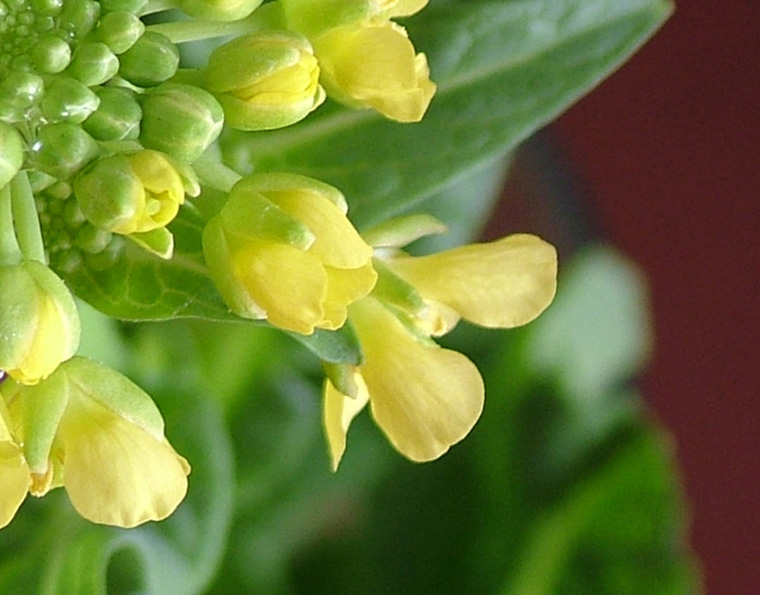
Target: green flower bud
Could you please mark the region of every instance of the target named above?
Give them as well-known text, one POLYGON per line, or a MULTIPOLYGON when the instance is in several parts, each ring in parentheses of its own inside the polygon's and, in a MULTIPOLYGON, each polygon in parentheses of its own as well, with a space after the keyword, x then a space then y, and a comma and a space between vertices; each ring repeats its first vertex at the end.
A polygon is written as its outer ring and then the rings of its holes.
POLYGON ((72 77, 89 87, 103 84, 112 78, 118 72, 119 66, 118 57, 102 42, 91 42, 79 45, 75 51, 67 72, 72 77))
POLYGON ((67 0, 63 3, 62 12, 58 18, 59 28, 66 32, 74 39, 81 39, 94 28, 98 20, 100 9, 99 4, 91 0, 67 0))
POLYGON ((100 104, 97 110, 91 114, 83 124, 83 128, 96 139, 105 141, 114 140, 137 139, 139 133, 142 111, 132 91, 123 88, 111 87, 102 87, 95 91, 100 100, 100 104))
POLYGON ((59 179, 67 179, 75 174, 98 154, 99 150, 98 146, 94 139, 79 126, 74 124, 64 122, 45 126, 39 129, 38 137, 32 145, 30 158, 33 164, 41 170, 59 179))
POLYGON ((51 374, 61 362, 73 356, 79 344, 80 324, 75 304, 70 293, 62 281, 47 267, 38 261, 25 261, 19 264, 0 268, 0 368, 17 381, 26 384, 34 384, 51 374))
POLYGON ((0 85, 0 102, 22 110, 33 105, 39 101, 43 94, 45 87, 42 77, 32 72, 14 70, 6 76, 0 85))
POLYGON ((19 132, 13 127, 7 124, 0 122, 0 190, 9 183, 16 175, 23 165, 25 143, 19 132))
POLYGON ((101 9, 105 12, 113 12, 126 11, 135 14, 139 14, 147 3, 147 0, 101 0, 101 9))
POLYGON ((318 83, 319 67, 308 40, 299 34, 287 31, 269 31, 242 36, 219 47, 210 56, 206 76, 206 88, 216 95, 224 110, 226 123, 233 128, 244 130, 263 130, 283 127, 301 120, 324 101, 324 91, 318 83))
POLYGON ((31 0, 31 5, 33 10, 36 15, 40 16, 53 17, 59 15, 63 8, 63 0, 31 0))
POLYGON ((98 24, 96 34, 98 39, 104 43, 116 54, 121 54, 133 46, 141 37, 145 30, 145 25, 135 14, 125 11, 119 12, 110 12, 104 15, 98 24))
POLYGON ((49 86, 41 103, 42 114, 48 121, 53 122, 67 121, 75 123, 81 123, 98 108, 100 100, 94 92, 82 83, 69 77, 55 77, 49 86))
POLYGON ((166 83, 156 88, 145 96, 142 105, 144 112, 139 140, 144 147, 161 151, 185 162, 191 162, 198 158, 218 136, 222 129, 224 116, 221 106, 211 94, 197 87, 190 85, 166 83))
POLYGON ((76 178, 74 182, 74 193, 85 217, 98 228, 115 233, 128 234, 147 232, 167 225, 176 215, 180 206, 184 201, 184 191, 181 178, 168 159, 156 151, 145 150, 130 155, 118 154, 100 159, 76 178))
POLYGON ((192 16, 201 19, 224 21, 230 21, 242 19, 247 16, 261 4, 263 0, 180 0, 180 7, 183 11, 192 16))
POLYGON ((71 49, 69 45, 59 37, 54 35, 48 35, 39 40, 31 50, 31 57, 34 65, 39 72, 51 74, 63 71, 69 64, 71 57, 71 49))
POLYGON ((172 77, 176 72, 179 65, 179 51, 173 42, 166 36, 156 32, 148 31, 127 51, 120 58, 120 75, 127 80, 136 85, 146 87, 158 85, 172 77))

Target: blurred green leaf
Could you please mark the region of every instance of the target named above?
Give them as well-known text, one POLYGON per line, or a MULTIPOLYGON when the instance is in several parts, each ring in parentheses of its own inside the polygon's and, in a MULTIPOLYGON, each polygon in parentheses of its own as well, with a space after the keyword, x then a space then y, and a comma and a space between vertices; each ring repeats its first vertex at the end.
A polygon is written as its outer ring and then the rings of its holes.
POLYGON ((67 502, 62 490, 49 494, 41 501, 26 502, 16 520, 0 536, 0 593, 31 593, 46 595, 129 595, 142 591, 156 595, 188 595, 201 592, 214 574, 223 553, 231 514, 234 479, 232 473, 232 454, 218 406, 203 392, 179 386, 152 391, 165 417, 168 436, 175 448, 189 460, 192 466, 188 495, 178 510, 166 521, 144 525, 136 529, 124 530, 91 524, 78 516, 67 502))
POLYGON ((427 54, 438 92, 421 123, 408 125, 386 121, 372 112, 325 106, 300 123, 284 130, 256 133, 232 132, 222 140, 227 162, 243 173, 255 170, 294 171, 322 179, 340 188, 350 200, 352 219, 364 227, 409 208, 509 150, 552 119, 621 64, 658 28, 673 8, 666 0, 526 0, 508 1, 433 3, 406 23, 416 47, 427 54))

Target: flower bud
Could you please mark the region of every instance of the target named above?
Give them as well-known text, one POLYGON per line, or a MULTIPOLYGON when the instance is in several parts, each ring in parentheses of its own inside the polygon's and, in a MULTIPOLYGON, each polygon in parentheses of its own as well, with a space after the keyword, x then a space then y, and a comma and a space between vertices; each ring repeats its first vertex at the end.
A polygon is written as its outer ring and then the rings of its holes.
POLYGON ((94 28, 98 20, 100 9, 98 2, 90 0, 67 0, 63 2, 63 8, 58 18, 58 22, 59 28, 69 34, 72 39, 81 39, 94 28))
MULTIPOLYGON (((60 366, 49 378, 32 387, 10 382, 2 387, 12 428, 23 439, 28 491, 37 496, 43 496, 51 489, 62 485, 77 512, 90 521, 123 527, 132 527, 151 520, 161 520, 173 512, 185 496, 190 468, 186 460, 176 453, 164 435, 164 422, 158 409, 147 394, 119 373, 103 365, 82 357, 75 357, 60 366)), ((13 489, 13 505, 19 499, 18 489, 13 489)), ((3 436, 3 427, 0 422, 0 442, 3 436)))
POLYGON ((79 344, 80 322, 72 296, 62 281, 47 267, 38 261, 25 261, 19 264, 0 268, 0 370, 4 370, 17 381, 26 384, 34 384, 51 374, 61 362, 73 356, 79 344))
POLYGON ((219 135, 223 127, 224 114, 220 105, 210 93, 192 85, 165 83, 145 95, 142 103, 143 115, 139 140, 144 147, 161 151, 184 162, 191 162, 198 158, 219 135))
POLYGON ((106 14, 101 18, 97 28, 97 39, 109 47, 114 54, 122 54, 134 45, 141 37, 144 33, 145 29, 145 25, 135 14, 125 11, 120 12, 110 12, 106 14))
POLYGON ((118 59, 105 43, 97 42, 81 43, 75 51, 67 72, 71 76, 87 86, 101 85, 109 80, 118 72, 119 66, 118 59))
POLYGON ((0 121, 0 190, 13 179, 21 168, 24 158, 25 143, 19 132, 13 127, 0 121))
POLYGON ((19 110, 23 110, 37 103, 43 95, 45 86, 42 77, 32 72, 14 70, 5 77, 0 84, 0 103, 8 105, 19 110))
POLYGON ((189 15, 199 19, 219 21, 232 21, 244 18, 254 11, 262 2, 262 0, 180 0, 180 8, 189 15))
POLYGON ((89 116, 82 125, 84 129, 96 139, 105 141, 131 139, 137 139, 139 132, 142 115, 142 110, 133 92, 127 89, 115 87, 102 87, 97 89, 96 93, 100 100, 99 108, 89 116))
POLYGON ((82 83, 72 78, 65 77, 55 77, 48 86, 41 104, 42 115, 50 122, 66 121, 79 124, 97 109, 100 100, 96 94, 82 83))
POLYGON ((437 88, 429 77, 429 70, 424 53, 417 54, 406 33, 405 29, 389 21, 371 21, 352 24, 330 30, 313 41, 322 71, 321 80, 330 96, 352 107, 371 107, 390 119, 402 122, 415 122, 421 120, 437 88))
POLYGON ((245 318, 266 318, 272 325, 303 334, 312 334, 316 328, 337 329, 345 323, 348 305, 371 292, 377 277, 372 265, 372 250, 360 237, 346 217, 346 203, 341 193, 327 184, 295 174, 261 174, 246 177, 233 187, 225 207, 208 223, 203 235, 203 249, 210 273, 220 293, 232 311, 245 318))
POLYGON ((286 31, 270 31, 242 36, 217 48, 210 57, 206 73, 206 88, 215 94, 224 109, 226 123, 233 128, 244 130, 263 130, 284 127, 302 119, 324 101, 324 91, 318 83, 319 67, 308 40, 299 34, 286 31))
POLYGON ((167 225, 176 215, 180 206, 184 201, 184 191, 181 177, 166 157, 157 151, 146 150, 131 154, 116 154, 98 160, 74 179, 74 194, 86 218, 94 225, 104 230, 122 234, 143 233, 167 225))
POLYGON ((38 137, 31 145, 31 154, 30 158, 33 164, 42 171, 60 179, 67 179, 75 174, 98 154, 99 150, 97 143, 79 125, 63 122, 40 127, 38 137))
POLYGON ((68 65, 71 58, 71 48, 66 42, 56 35, 47 35, 37 42, 30 52, 33 63, 37 71, 49 74, 53 74, 63 71, 68 65))
POLYGON ((179 51, 173 42, 166 36, 156 32, 148 31, 128 50, 121 55, 119 74, 133 84, 144 87, 155 86, 169 79, 176 73, 179 63, 179 51))

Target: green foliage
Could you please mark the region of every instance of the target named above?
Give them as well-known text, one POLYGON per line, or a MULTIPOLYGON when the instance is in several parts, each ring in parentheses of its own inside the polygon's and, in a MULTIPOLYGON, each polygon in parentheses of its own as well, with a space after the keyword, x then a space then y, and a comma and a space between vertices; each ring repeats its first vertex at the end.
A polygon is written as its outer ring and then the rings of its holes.
MULTIPOLYGON (((670 11, 670 4, 661 0, 635 0, 621 3, 616 0, 527 0, 520 2, 464 2, 434 3, 408 22, 409 31, 418 48, 427 53, 439 91, 425 119, 420 124, 404 125, 386 121, 370 112, 350 110, 333 105, 319 109, 303 122, 279 131, 227 134, 223 144, 227 162, 239 171, 288 171, 304 173, 333 184, 345 193, 351 206, 350 215, 361 227, 411 208, 454 183, 476 174, 559 113, 618 66, 657 28, 670 11)), ((204 218, 187 206, 170 228, 176 238, 175 257, 167 263, 131 245, 119 253, 117 265, 103 272, 83 265, 62 272, 80 297, 114 317, 133 320, 160 319, 178 317, 231 318, 208 276, 199 246, 204 218)), ((349 330, 301 340, 311 349, 328 361, 359 361, 361 356, 349 330)))

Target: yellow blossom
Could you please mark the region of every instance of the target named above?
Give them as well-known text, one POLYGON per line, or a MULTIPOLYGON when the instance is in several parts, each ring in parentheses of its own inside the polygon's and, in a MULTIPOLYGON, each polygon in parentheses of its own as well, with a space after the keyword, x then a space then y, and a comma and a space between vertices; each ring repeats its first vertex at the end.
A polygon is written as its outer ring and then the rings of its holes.
MULTIPOLYGON (((94 522, 130 528, 150 520, 161 520, 173 512, 186 495, 189 466, 165 439, 162 417, 149 396, 123 376, 103 365, 81 357, 75 357, 61 365, 49 378, 35 386, 25 386, 12 382, 2 385, 2 395, 7 404, 16 444, 23 444, 23 464, 19 462, 13 449, 3 445, 9 442, 0 427, 0 455, 7 453, 0 470, 15 481, 13 490, 6 488, 0 513, 10 514, 19 496, 19 485, 25 483, 29 492, 41 497, 51 489, 63 485, 74 508, 84 517, 94 522), (26 480, 22 482, 19 466, 25 470, 26 480)), ((6 424, 4 433, 11 435, 6 424)))
MULTIPOLYGON (((337 467, 345 449, 347 431, 353 418, 369 402, 373 417, 397 450, 415 462, 438 458, 469 432, 482 412, 484 395, 483 382, 474 364, 462 354, 439 347, 429 337, 444 334, 453 328, 461 317, 486 327, 509 328, 527 323, 540 314, 552 301, 556 288, 556 253, 553 247, 535 236, 518 234, 495 242, 469 245, 429 256, 415 257, 392 251, 375 265, 380 277, 372 295, 351 305, 349 315, 364 351, 364 364, 352 369, 349 385, 339 387, 331 380, 326 380, 324 395, 324 421, 333 467, 337 467)), ((429 223, 422 228, 434 230, 429 223)))
POLYGON ((311 40, 321 70, 320 80, 331 97, 353 107, 374 109, 390 119, 405 122, 415 122, 421 120, 436 90, 436 86, 430 79, 426 55, 417 53, 404 28, 388 19, 398 16, 408 16, 419 11, 427 4, 427 0, 281 0, 282 8, 288 26, 303 33, 311 40))
POLYGON ((74 181, 74 193, 82 211, 89 221, 99 228, 119 234, 139 234, 163 228, 174 219, 185 198, 185 191, 181 176, 168 158, 158 151, 144 150, 129 154, 117 154, 102 158, 82 172, 74 181))
POLYGON ((313 179, 293 174, 260 174, 244 178, 232 190, 222 211, 208 223, 203 236, 204 253, 212 276, 220 293, 232 311, 243 317, 257 319, 266 318, 272 325, 303 334, 312 334, 316 328, 337 329, 345 323, 348 305, 370 292, 376 280, 376 274, 372 266, 372 250, 362 239, 346 217, 347 206, 341 193, 333 187, 313 179))
POLYGON ((80 322, 73 298, 63 282, 51 269, 37 261, 27 260, 18 264, 0 267, 0 370, 4 370, 17 381, 26 384, 33 384, 52 373, 61 362, 73 356, 79 345, 80 333, 80 322))
POLYGON ((31 483, 29 472, 24 460, 22 449, 15 441, 10 430, 8 413, 4 402, 0 397, 0 528, 5 527, 13 518, 25 498, 31 483))
POLYGON ((436 86, 430 79, 426 55, 416 52, 404 28, 390 21, 370 21, 350 24, 330 30, 312 41, 322 70, 321 80, 329 95, 342 102, 355 107, 371 107, 390 119, 405 122, 421 121, 436 90, 436 86))

